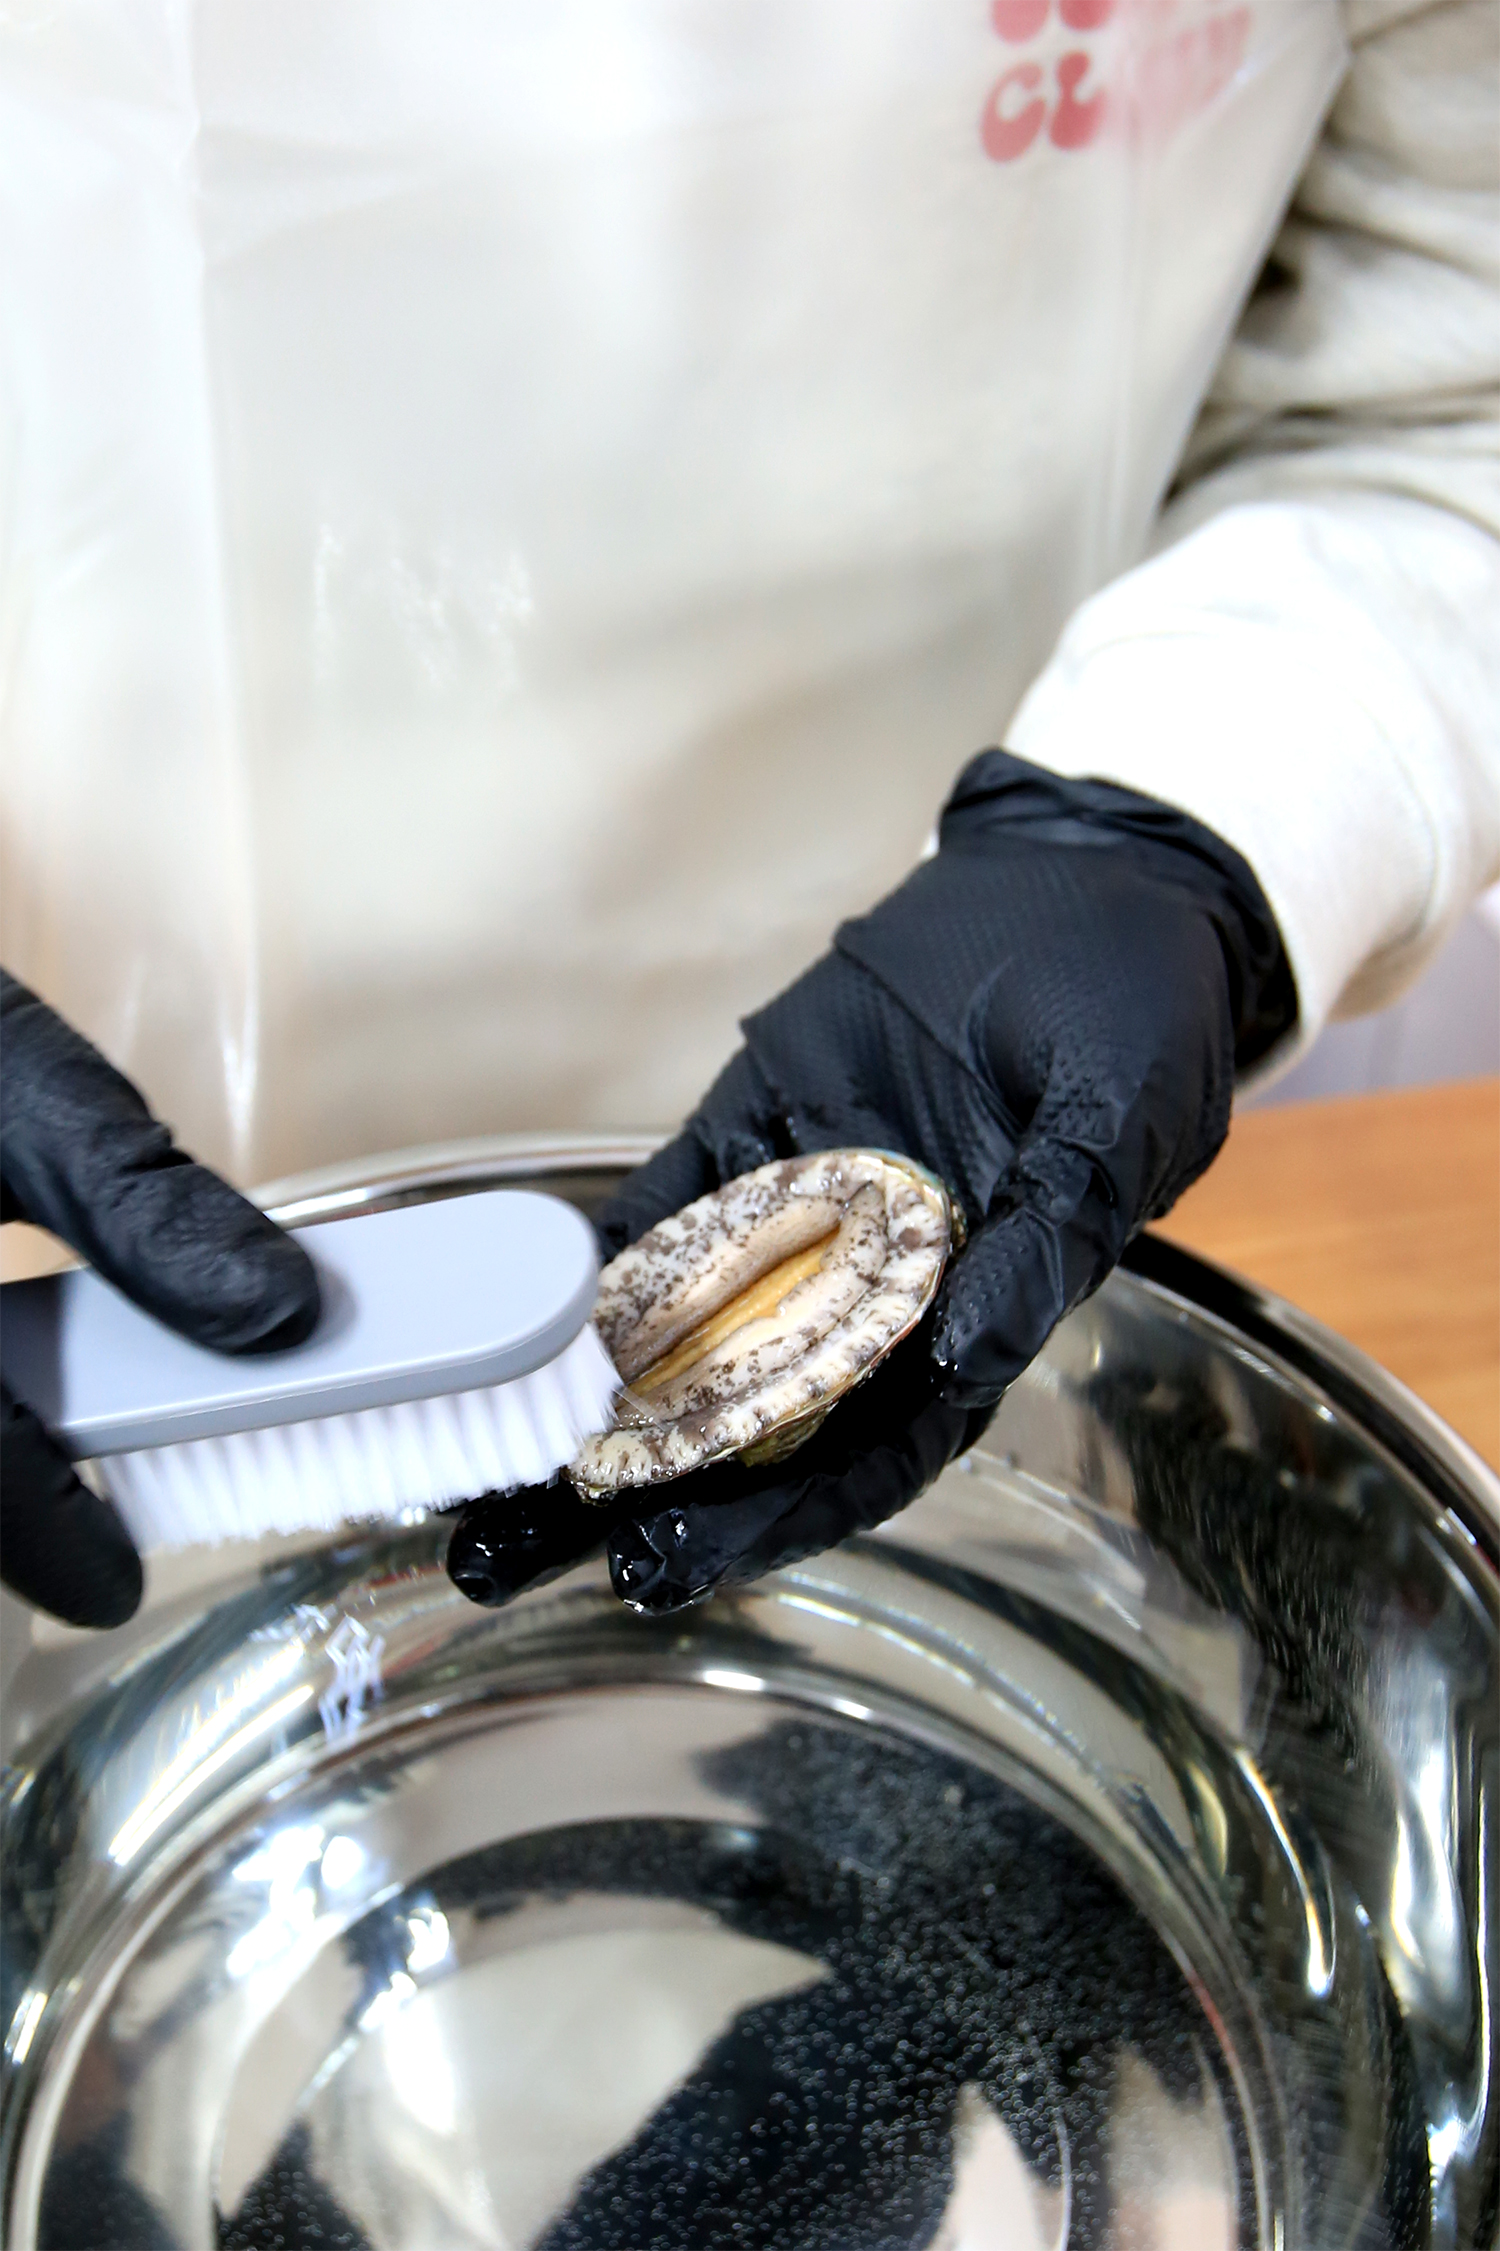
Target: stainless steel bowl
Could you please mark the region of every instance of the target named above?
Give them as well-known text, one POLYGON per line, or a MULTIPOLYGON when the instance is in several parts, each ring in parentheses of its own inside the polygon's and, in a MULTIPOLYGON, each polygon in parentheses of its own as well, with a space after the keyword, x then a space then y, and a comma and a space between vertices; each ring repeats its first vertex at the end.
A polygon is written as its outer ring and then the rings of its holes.
MULTIPOLYGON (((1011 1393, 983 1445, 883 1531, 665 1624, 624 1614, 590 1565, 494 1614, 468 1607, 442 1573, 443 1522, 262 1558, 76 1656, 61 1709, 38 1655, 12 1687, 19 1738, 4 1798, 5 2242, 10 2251, 362 2245, 385 2251, 746 2244, 1024 2251, 1357 2251, 1489 2244, 1500 2176, 1494 2060, 1496 1787, 1500 1779, 1500 1497, 1494 1477, 1399 1387, 1302 1317, 1149 1239, 1011 1393)), ((641 1146, 584 1140, 478 1147, 305 1185, 283 1203, 291 1219, 526 1178, 590 1204, 641 1146)))

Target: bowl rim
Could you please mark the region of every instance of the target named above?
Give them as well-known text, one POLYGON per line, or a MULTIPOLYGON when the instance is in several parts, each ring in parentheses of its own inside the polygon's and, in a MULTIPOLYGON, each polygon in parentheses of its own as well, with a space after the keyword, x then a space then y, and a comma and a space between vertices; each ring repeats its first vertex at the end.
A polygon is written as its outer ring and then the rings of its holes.
MULTIPOLYGON (((1316 1390, 1373 1439, 1429 1492, 1492 1574, 1500 1579, 1500 1475, 1426 1403, 1379 1363, 1302 1309, 1253 1281, 1147 1230, 1132 1239, 1119 1264, 1129 1275, 1226 1325, 1316 1390)), ((388 1197, 475 1188, 533 1174, 628 1170, 652 1155, 670 1137, 665 1129, 516 1131, 380 1152, 272 1181, 251 1192, 254 1200, 283 1226, 296 1227, 341 1217, 388 1197)))

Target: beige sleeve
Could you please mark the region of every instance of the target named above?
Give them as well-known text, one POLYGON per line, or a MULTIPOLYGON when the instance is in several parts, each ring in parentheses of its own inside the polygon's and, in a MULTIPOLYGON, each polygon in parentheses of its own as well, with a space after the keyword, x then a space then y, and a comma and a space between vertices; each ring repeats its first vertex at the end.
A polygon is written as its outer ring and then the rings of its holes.
POLYGON ((1426 7, 1357 0, 1350 12, 1351 66, 1265 271, 1221 364, 1148 559, 1078 611, 1007 737, 1015 751, 1061 771, 1113 778, 1180 803, 1238 845, 1255 868, 1279 918, 1300 989, 1299 1048, 1330 1016, 1384 1003, 1414 976, 1474 894, 1500 871, 1500 444, 1500 18, 1491 0, 1442 0, 1426 7))

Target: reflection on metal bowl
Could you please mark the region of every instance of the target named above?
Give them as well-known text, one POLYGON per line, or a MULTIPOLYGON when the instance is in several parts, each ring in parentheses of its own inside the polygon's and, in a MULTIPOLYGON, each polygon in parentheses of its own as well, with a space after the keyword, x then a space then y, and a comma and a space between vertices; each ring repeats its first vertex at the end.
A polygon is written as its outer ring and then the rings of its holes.
MULTIPOLYGON (((27 1693, 4 1806, 5 2231, 9 2251, 186 2251, 300 2244, 391 2251, 738 2245, 1095 2251, 1466 2251, 1493 2238, 1499 2165, 1493 2038, 1500 1593, 1495 1480, 1406 1395, 1306 1321, 1149 1242, 1012 1391, 981 1447, 884 1531, 662 1624, 626 1615, 591 1565, 494 1613, 468 1607, 442 1573, 442 1521, 267 1559, 105 1644, 60 1710, 27 1693)), ((289 1217, 527 1178, 590 1203, 639 1149, 582 1142, 478 1147, 304 1188, 289 1217)))

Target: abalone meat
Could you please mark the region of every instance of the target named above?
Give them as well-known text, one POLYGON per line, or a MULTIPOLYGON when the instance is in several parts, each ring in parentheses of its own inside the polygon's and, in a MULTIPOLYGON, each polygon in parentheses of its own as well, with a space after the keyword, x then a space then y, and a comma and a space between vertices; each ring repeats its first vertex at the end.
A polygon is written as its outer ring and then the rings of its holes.
POLYGON ((775 1458, 801 1444, 843 1394, 860 1382, 917 1323, 935 1295, 953 1239, 954 1211, 941 1183, 907 1160, 872 1151, 844 1149, 770 1163, 705 1196, 652 1229, 604 1269, 594 1322, 626 1388, 617 1404, 617 1427, 588 1443, 569 1468, 570 1480, 587 1497, 600 1500, 625 1488, 653 1485, 733 1453, 751 1461, 775 1458))

